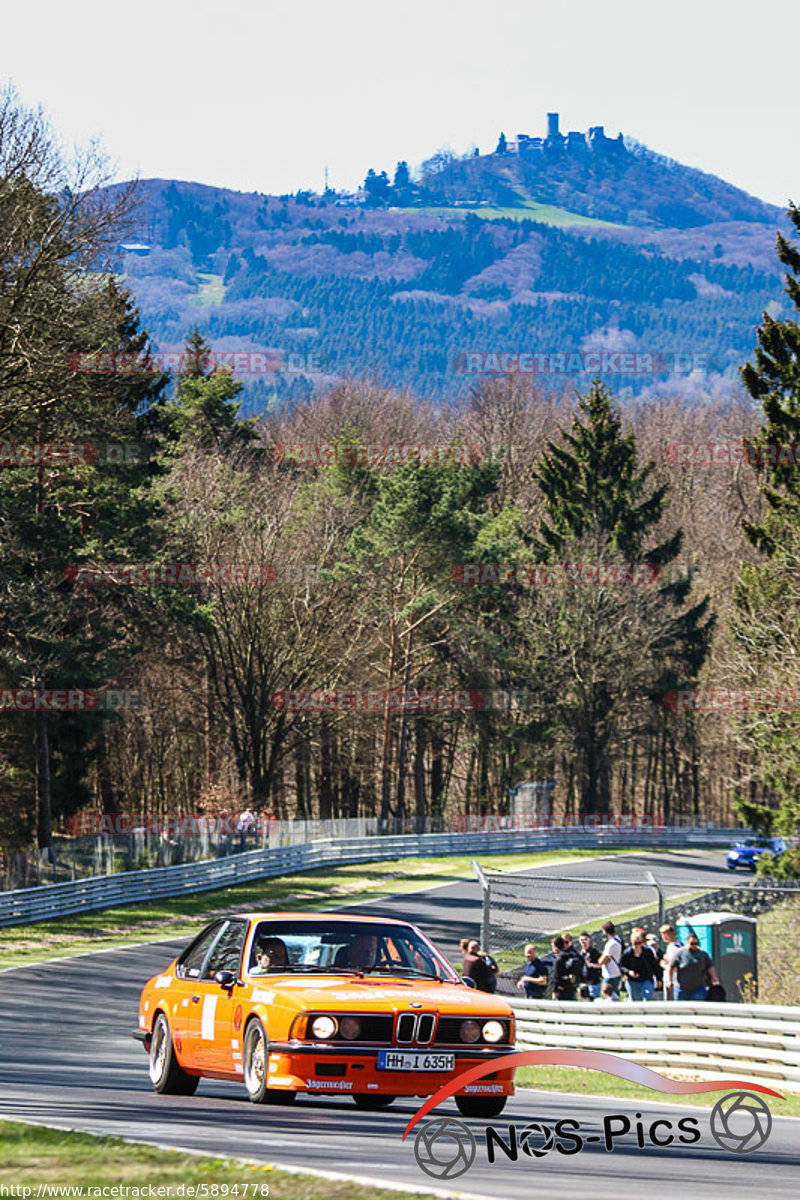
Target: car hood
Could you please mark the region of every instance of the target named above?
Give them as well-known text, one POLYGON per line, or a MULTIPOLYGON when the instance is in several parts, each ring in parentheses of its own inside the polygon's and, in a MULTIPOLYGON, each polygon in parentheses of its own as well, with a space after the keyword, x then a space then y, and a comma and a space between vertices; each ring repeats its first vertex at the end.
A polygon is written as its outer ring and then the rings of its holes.
POLYGON ((374 1012, 384 1008, 407 1010, 413 1002, 422 1004, 425 1010, 442 1014, 511 1017, 512 1010, 507 1002, 499 997, 459 985, 432 981, 369 977, 307 976, 295 977, 279 976, 253 980, 252 1000, 273 1003, 278 999, 298 1009, 315 1009, 321 1006, 360 1010, 367 1006, 374 1012))

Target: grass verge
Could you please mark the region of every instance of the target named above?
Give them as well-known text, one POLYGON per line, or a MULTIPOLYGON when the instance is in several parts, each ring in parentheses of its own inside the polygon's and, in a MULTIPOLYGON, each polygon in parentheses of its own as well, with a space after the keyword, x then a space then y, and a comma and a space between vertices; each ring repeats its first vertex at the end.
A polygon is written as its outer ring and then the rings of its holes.
MULTIPOLYGON (((254 910, 314 910, 424 890, 434 886, 472 878, 469 855, 444 858, 412 858, 328 868, 250 882, 213 891, 67 916, 56 920, 0 928, 0 969, 62 956, 188 935, 220 913, 254 910)), ((480 861, 487 867, 505 870, 597 857, 597 850, 563 850, 488 856, 480 861)), ((605 855, 642 852, 641 846, 601 852, 605 855)))
MULTIPOLYGON (((0 1124, 0 1184, 31 1187, 34 1197, 38 1186, 77 1187, 127 1186, 132 1189, 127 1196, 148 1195, 149 1186, 167 1188, 161 1196, 186 1196, 189 1185, 206 1187, 198 1195, 258 1200, 269 1195, 270 1200, 351 1200, 355 1193, 353 1182, 332 1180, 224 1158, 214 1158, 157 1148, 116 1138, 53 1129, 4 1120, 0 1124), (174 1190, 184 1184, 182 1192, 174 1190)), ((359 1200, 420 1200, 421 1194, 358 1185, 359 1200)))
MULTIPOLYGON (((634 1101, 645 1100, 684 1104, 704 1108, 711 1108, 728 1089, 722 1088, 718 1091, 684 1096, 665 1096, 654 1090, 591 1069, 567 1067, 521 1067, 516 1072, 515 1083, 518 1088, 530 1088, 536 1091, 568 1093, 578 1096, 606 1096, 634 1101)), ((782 1100, 769 1096, 764 1097, 774 1116, 800 1116, 800 1095, 788 1095, 782 1100)), ((782 1085, 764 1080, 765 1084, 780 1092, 782 1085)))

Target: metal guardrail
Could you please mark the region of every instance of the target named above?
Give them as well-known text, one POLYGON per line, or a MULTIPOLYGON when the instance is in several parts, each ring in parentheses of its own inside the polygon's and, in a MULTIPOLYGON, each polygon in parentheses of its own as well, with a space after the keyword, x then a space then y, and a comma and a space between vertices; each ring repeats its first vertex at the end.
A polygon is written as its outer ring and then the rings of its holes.
POLYGON ((389 860, 404 857, 429 857, 582 848, 598 850, 647 845, 656 848, 722 848, 742 830, 666 828, 643 830, 632 828, 628 832, 605 828, 582 832, 538 830, 384 836, 337 840, 320 840, 292 846, 260 849, 214 860, 119 873, 0 893, 0 927, 53 919, 65 915, 223 888, 254 880, 333 866, 389 860))
POLYGON ((703 1002, 644 1002, 592 1003, 515 999, 511 1002, 517 1018, 517 1048, 563 1048, 607 1051, 655 1069, 668 1068, 691 1072, 704 1079, 744 1077, 773 1086, 779 1091, 800 1093, 800 1011, 797 1007, 703 1002))

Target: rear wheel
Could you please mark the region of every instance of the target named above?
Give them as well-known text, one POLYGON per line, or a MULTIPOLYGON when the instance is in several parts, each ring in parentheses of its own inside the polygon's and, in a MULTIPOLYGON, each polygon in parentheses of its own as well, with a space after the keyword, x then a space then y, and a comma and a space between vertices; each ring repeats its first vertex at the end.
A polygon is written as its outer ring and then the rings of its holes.
POLYGON ((195 1092, 200 1078, 187 1074, 178 1063, 168 1022, 164 1013, 159 1013, 156 1018, 151 1037, 149 1073, 152 1085, 157 1092, 164 1094, 191 1095, 195 1092))
POLYGON ((376 1111, 390 1106, 395 1100, 397 1096, 366 1093, 353 1093, 352 1097, 357 1107, 369 1111, 376 1111))
POLYGON ((269 1047, 264 1027, 260 1020, 254 1019, 247 1027, 244 1043, 244 1080, 249 1099, 254 1103, 290 1104, 295 1101, 297 1093, 289 1090, 269 1089, 267 1085, 268 1073, 269 1047))
POLYGON ((499 1115, 505 1107, 507 1098, 503 1095, 490 1097, 456 1096, 455 1100, 461 1114, 467 1117, 480 1118, 490 1118, 499 1115))

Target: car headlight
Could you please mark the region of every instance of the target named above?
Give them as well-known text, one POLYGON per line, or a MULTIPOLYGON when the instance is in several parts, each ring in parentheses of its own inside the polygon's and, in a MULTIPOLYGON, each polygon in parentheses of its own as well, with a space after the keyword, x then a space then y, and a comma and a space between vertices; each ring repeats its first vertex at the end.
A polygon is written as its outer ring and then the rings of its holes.
POLYGON ((478 1022, 474 1020, 464 1020, 459 1027, 459 1032, 461 1040, 468 1043, 474 1043, 478 1041, 481 1035, 481 1028, 478 1022))
POLYGON ((349 1016, 341 1019, 339 1023, 339 1030, 342 1037, 349 1040, 357 1039, 360 1035, 361 1031, 361 1023, 358 1018, 349 1016))
POLYGON ((335 1035, 337 1028, 337 1022, 333 1017, 325 1015, 314 1018, 311 1025, 311 1031, 314 1037, 320 1040, 327 1040, 331 1038, 335 1035))
POLYGON ((729 852, 728 857, 732 859, 735 859, 739 857, 738 852, 734 851, 730 851, 732 852, 729 852))
POLYGON ((496 1020, 490 1020, 485 1022, 482 1029, 482 1033, 484 1040, 490 1043, 497 1043, 501 1041, 505 1034, 505 1029, 501 1022, 496 1020))

